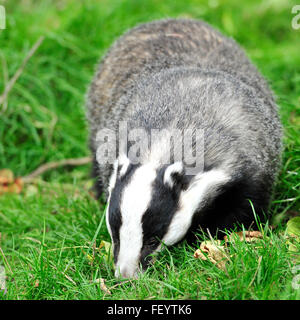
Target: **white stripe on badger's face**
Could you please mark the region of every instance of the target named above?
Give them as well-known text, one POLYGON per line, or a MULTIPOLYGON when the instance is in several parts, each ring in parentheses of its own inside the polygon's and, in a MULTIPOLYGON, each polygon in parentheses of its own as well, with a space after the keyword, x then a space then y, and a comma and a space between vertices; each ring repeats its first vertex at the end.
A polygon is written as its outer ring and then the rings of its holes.
POLYGON ((187 190, 182 191, 179 200, 179 209, 174 215, 170 225, 166 234, 161 241, 167 245, 172 245, 178 242, 184 237, 191 225, 193 216, 196 210, 201 209, 201 206, 205 200, 207 195, 213 195, 214 192, 216 192, 217 187, 227 182, 230 178, 223 170, 219 170, 215 169, 207 172, 198 174, 192 181, 192 183, 187 190))
POLYGON ((122 224, 119 232, 120 242, 120 248, 117 262, 115 276, 131 277, 136 276, 138 270, 140 254, 143 244, 143 238, 142 217, 149 205, 152 193, 152 185, 156 177, 156 169, 152 166, 147 164, 138 168, 133 175, 129 183, 124 190, 121 201, 120 209, 122 218, 122 224))

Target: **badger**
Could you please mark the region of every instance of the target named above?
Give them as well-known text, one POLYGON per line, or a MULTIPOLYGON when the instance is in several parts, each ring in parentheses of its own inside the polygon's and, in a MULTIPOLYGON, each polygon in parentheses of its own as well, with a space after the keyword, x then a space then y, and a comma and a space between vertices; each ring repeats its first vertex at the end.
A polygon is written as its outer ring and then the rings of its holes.
POLYGON ((96 178, 95 186, 99 195, 103 194, 107 201, 106 216, 107 228, 112 240, 116 276, 125 278, 136 277, 147 268, 154 253, 188 238, 198 230, 205 230, 217 236, 224 230, 231 230, 237 226, 248 228, 255 227, 257 219, 262 222, 268 218, 268 210, 275 181, 280 167, 282 143, 282 130, 275 99, 267 83, 237 43, 232 39, 223 35, 205 22, 192 19, 165 19, 139 25, 123 34, 110 48, 98 66, 87 95, 87 115, 90 131, 90 146, 93 157, 93 174, 96 178), (190 136, 188 146, 183 143, 184 133, 187 128, 190 136), (200 162, 194 165, 199 157, 200 162))

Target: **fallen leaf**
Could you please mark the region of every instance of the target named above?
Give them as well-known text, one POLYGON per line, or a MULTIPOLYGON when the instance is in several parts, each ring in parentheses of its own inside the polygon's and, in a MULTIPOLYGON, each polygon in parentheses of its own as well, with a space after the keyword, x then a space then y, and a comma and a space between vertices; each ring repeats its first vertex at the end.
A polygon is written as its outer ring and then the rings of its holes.
POLYGON ((299 251, 300 237, 300 217, 295 217, 291 219, 290 219, 287 224, 286 232, 288 236, 289 251, 293 253, 294 254, 295 253, 294 257, 296 261, 300 261, 299 251))
POLYGON ((103 291, 107 294, 111 295, 111 292, 110 291, 105 284, 105 280, 102 278, 98 278, 100 279, 97 279, 93 282, 98 284, 100 284, 100 289, 103 291))
POLYGON ((263 236, 261 232, 259 231, 241 231, 239 232, 231 233, 229 237, 226 235, 224 238, 226 244, 229 242, 233 242, 237 239, 241 240, 239 241, 243 241, 250 242, 257 241, 263 238, 263 236))
POLYGON ((291 219, 290 219, 287 224, 287 233, 288 235, 293 236, 297 238, 300 238, 300 217, 295 217, 291 219))
POLYGON ((200 248, 195 251, 194 256, 195 258, 199 258, 203 260, 207 260, 207 259, 217 266, 218 268, 223 270, 226 271, 226 262, 230 260, 225 251, 225 247, 220 244, 222 243, 218 240, 219 241, 205 241, 201 243, 200 248))
POLYGON ((22 191, 23 187, 23 182, 21 178, 18 178, 14 179, 14 175, 12 171, 8 169, 2 169, 4 170, 0 170, 0 195, 4 194, 5 193, 15 193, 19 194, 22 191))

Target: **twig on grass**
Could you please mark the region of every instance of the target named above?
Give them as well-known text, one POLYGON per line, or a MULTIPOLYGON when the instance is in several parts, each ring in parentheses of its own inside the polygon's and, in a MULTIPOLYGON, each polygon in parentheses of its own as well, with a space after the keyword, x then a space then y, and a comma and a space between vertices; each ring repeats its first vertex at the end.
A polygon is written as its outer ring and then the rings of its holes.
POLYGON ((4 103, 6 100, 9 93, 18 79, 22 73, 27 63, 31 57, 32 57, 43 41, 44 40, 44 36, 41 36, 33 46, 30 50, 20 66, 14 75, 9 81, 5 87, 3 94, 0 97, 0 105, 4 103))
POLYGON ((92 161, 91 157, 82 157, 84 158, 70 159, 66 159, 58 161, 52 162, 47 163, 42 165, 35 170, 33 172, 26 176, 21 178, 24 183, 30 183, 37 177, 47 171, 51 169, 54 169, 63 166, 69 165, 73 166, 77 166, 87 164, 91 162, 92 161))

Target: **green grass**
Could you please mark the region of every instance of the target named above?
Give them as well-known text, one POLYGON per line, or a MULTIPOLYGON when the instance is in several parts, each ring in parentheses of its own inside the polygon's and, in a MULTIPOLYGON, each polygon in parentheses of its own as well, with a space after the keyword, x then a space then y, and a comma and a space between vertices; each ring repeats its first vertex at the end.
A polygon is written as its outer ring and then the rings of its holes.
POLYGON ((285 132, 284 143, 283 166, 275 189, 274 200, 270 209, 275 218, 269 223, 278 223, 275 231, 264 225, 264 238, 257 247, 240 241, 229 247, 231 261, 224 272, 208 261, 193 259, 193 253, 199 244, 191 247, 184 243, 164 250, 151 268, 138 280, 120 282, 114 279, 112 263, 93 249, 93 239, 97 245, 103 240, 110 241, 103 218, 105 204, 96 202, 89 193, 90 182, 88 166, 53 170, 43 175, 43 180, 34 188, 27 185, 21 195, 0 196, 0 265, 5 265, 7 294, 0 297, 4 299, 300 299, 300 292, 292 287, 294 261, 290 255, 284 233, 287 213, 300 211, 300 53, 300 31, 291 29, 291 8, 297 1, 209 1, 189 0, 184 1, 164 0, 140 1, 136 0, 40 1, 0 1, 0 5, 5 5, 7 13, 7 29, 0 31, 0 95, 8 81, 14 74, 32 46, 42 34, 46 39, 26 66, 8 97, 7 105, 0 106, 0 168, 10 168, 18 176, 24 176, 45 162, 88 155, 87 134, 84 106, 86 90, 95 69, 95 65, 113 41, 127 29, 139 23, 165 17, 188 17, 206 20, 224 33, 235 38, 245 49, 249 56, 269 82, 276 95, 285 132), (112 295, 107 295, 92 281, 103 277, 112 295))

